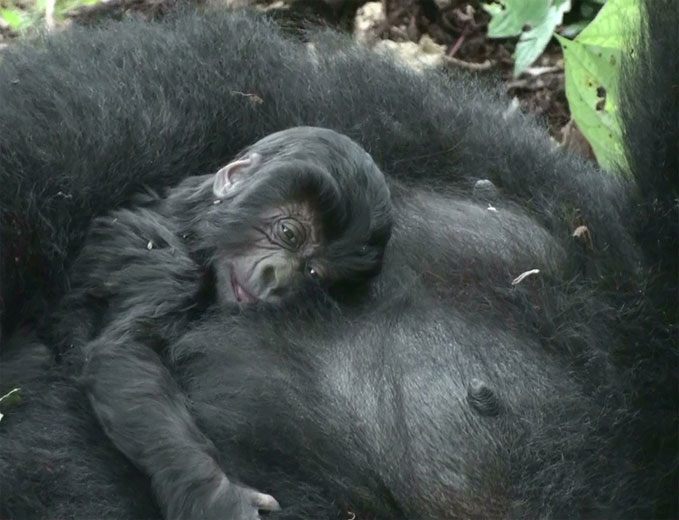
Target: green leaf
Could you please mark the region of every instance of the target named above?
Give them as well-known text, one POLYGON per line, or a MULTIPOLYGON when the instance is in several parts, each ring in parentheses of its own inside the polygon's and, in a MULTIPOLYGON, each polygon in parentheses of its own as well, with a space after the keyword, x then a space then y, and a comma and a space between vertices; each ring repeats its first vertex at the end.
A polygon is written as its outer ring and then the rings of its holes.
POLYGON ((28 25, 29 21, 27 15, 23 11, 15 9, 0 9, 0 16, 13 30, 17 31, 21 30, 28 25))
POLYGON ((543 22, 529 30, 522 33, 515 50, 514 77, 518 76, 536 60, 541 55, 555 31, 556 28, 562 21, 564 13, 570 9, 570 0, 566 0, 550 5, 543 22))
POLYGON ((627 29, 638 25, 639 16, 637 0, 608 0, 592 23, 585 28, 573 42, 557 35, 564 54, 566 94, 572 116, 581 131, 592 147, 600 165, 609 168, 615 164, 624 166, 624 157, 621 141, 621 131, 618 119, 618 92, 619 64, 630 35, 627 29))
POLYGON ((515 58, 514 75, 517 76, 533 63, 542 53, 554 33, 555 28, 562 22, 563 16, 571 7, 571 0, 499 0, 500 3, 487 4, 483 6, 486 11, 490 13, 492 17, 488 27, 488 36, 492 38, 502 38, 520 35, 515 52, 515 58))
POLYGON ((568 25, 564 27, 559 31, 561 35, 567 38, 574 38, 578 34, 588 25, 588 21, 579 21, 568 25))
POLYGON ((550 0, 499 0, 499 3, 488 4, 484 4, 483 7, 492 17, 488 27, 488 36, 491 38, 504 38, 513 36, 517 36, 522 33, 526 25, 533 27, 541 24, 547 16, 547 12, 549 8, 550 0))
POLYGON ((594 45, 614 48, 620 50, 626 47, 630 35, 629 31, 630 27, 637 28, 640 22, 639 0, 608 0, 603 6, 593 21, 577 36, 577 41, 582 44, 594 45))

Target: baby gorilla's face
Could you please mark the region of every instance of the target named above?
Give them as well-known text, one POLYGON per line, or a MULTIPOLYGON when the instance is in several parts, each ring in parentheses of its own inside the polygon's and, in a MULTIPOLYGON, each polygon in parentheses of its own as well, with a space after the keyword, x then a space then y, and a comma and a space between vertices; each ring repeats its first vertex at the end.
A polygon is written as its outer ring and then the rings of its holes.
POLYGON ((359 284, 375 275, 381 264, 382 255, 391 231, 391 208, 389 190, 383 175, 366 151, 348 138, 330 130, 310 127, 297 127, 272 134, 259 141, 217 172, 212 179, 212 192, 216 204, 206 220, 205 229, 209 230, 210 249, 217 254, 211 259, 217 275, 218 291, 222 302, 246 305, 260 301, 277 302, 302 289, 306 282, 322 283, 329 291, 359 284))
POLYGON ((313 212, 304 204, 296 203, 279 208, 263 215, 258 224, 253 226, 245 246, 236 250, 224 251, 220 254, 216 265, 220 300, 224 303, 234 303, 245 305, 261 301, 276 303, 299 289, 304 282, 322 282, 324 271, 322 262, 313 256, 321 242, 320 224, 313 218, 313 212))

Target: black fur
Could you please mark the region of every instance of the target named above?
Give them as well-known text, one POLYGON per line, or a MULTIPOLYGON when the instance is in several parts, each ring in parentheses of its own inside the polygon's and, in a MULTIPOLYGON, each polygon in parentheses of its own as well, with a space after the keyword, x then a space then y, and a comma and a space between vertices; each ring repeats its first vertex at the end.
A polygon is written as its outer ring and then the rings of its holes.
MULTIPOLYGON (((677 316, 676 225, 678 14, 674 1, 647 1, 646 18, 650 27, 623 77, 624 121, 630 172, 604 173, 550 144, 544 131, 523 115, 503 119, 504 100, 473 82, 432 73, 418 76, 328 34, 316 36, 317 54, 283 36, 267 23, 245 15, 192 17, 150 26, 128 23, 83 36, 77 33, 46 51, 20 51, 7 57, 0 89, 19 71, 41 96, 59 101, 56 106, 81 127, 103 127, 114 162, 153 179, 191 173, 191 164, 213 167, 250 138, 299 123, 327 126, 348 133, 367 149, 391 177, 397 222, 371 297, 354 311, 322 310, 307 301, 274 316, 265 309, 232 317, 212 316, 173 348, 174 377, 190 397, 192 413, 240 481, 274 495, 281 502, 283 518, 333 518, 350 510, 360 518, 451 518, 676 517, 677 513, 677 316), (95 68, 92 47, 111 56, 100 69, 129 83, 102 82, 97 97, 100 112, 71 113, 88 91, 85 76, 95 68), (493 211, 473 194, 478 179, 489 179, 498 189, 493 211), (592 249, 570 236, 582 224, 591 232, 592 249), (70 91, 48 81, 56 61, 70 91), (125 147, 129 133, 138 129, 146 147, 125 147), (142 161, 164 147, 173 160, 142 161), (541 271, 511 284, 522 273, 536 268, 541 271), (232 91, 259 95, 260 104, 232 91)), ((137 518, 154 514, 138 475, 102 439, 63 369, 41 367, 24 339, 20 349, 2 364, 3 382, 19 384, 31 393, 25 405, 2 420, 0 512, 3 517, 137 518)), ((82 199, 89 190, 84 164, 99 164, 94 145, 101 136, 89 132, 80 143, 89 154, 45 145, 38 150, 17 139, 16 164, 55 164, 58 157, 83 164, 76 193, 82 199)), ((30 280, 51 280, 54 293, 62 284, 60 247, 48 252, 38 248, 34 253, 50 260, 51 273, 31 272, 29 263, 3 289, 3 298, 14 306, 28 295, 40 295, 30 280)), ((75 247, 91 213, 84 211, 70 228, 60 207, 41 208, 64 251, 75 247)), ((0 110, 33 107, 12 116, 29 131, 40 118, 41 98, 29 88, 12 93, 0 110)), ((107 206, 125 201, 131 175, 113 170, 120 195, 109 189, 107 206)), ((3 165, 0 178, 14 186, 34 170, 22 165, 19 176, 3 165)), ((51 236, 36 217, 30 229, 51 236)), ((12 206, 14 214, 31 215, 24 207, 12 206)), ((32 190, 12 204, 25 204, 32 190)))
POLYGON ((237 186, 215 205, 214 175, 190 177, 163 197, 140 197, 139 205, 95 219, 84 245, 73 266, 68 294, 58 304, 61 319, 51 316, 45 326, 47 343, 59 345, 58 355, 82 364, 83 387, 105 432, 121 452, 151 477, 153 489, 166 518, 190 518, 209 514, 247 518, 258 513, 253 492, 233 484, 217 465, 215 448, 194 423, 183 395, 162 360, 166 345, 174 341, 208 308, 216 304, 224 312, 236 312, 238 304, 214 300, 220 284, 229 283, 221 262, 236 257, 240 251, 259 251, 260 256, 250 262, 270 261, 272 247, 268 238, 266 250, 255 250, 253 229, 263 229, 263 216, 288 204, 299 203, 315 214, 319 245, 300 262, 301 269, 283 269, 289 278, 273 288, 310 297, 322 287, 302 274, 308 261, 323 262, 323 275, 336 287, 363 282, 378 272, 392 225, 389 193, 384 176, 367 153, 346 137, 323 128, 297 127, 266 136, 233 160, 255 157, 239 174, 237 186))
POLYGON ((358 141, 391 176, 435 188, 439 182, 466 191, 480 178, 490 178, 507 196, 532 208, 556 233, 570 234, 574 211, 580 209, 597 233, 600 246, 634 267, 636 253, 617 215, 622 209, 627 195, 621 179, 591 175, 591 167, 576 157, 552 148, 543 129, 519 115, 501 124, 506 100, 497 93, 434 73, 419 75, 354 46, 335 34, 317 35, 315 49, 285 37, 273 24, 249 15, 214 13, 205 17, 189 13, 156 25, 137 22, 91 30, 77 29, 35 45, 4 52, 0 98, 9 100, 0 107, 0 181, 2 185, 3 299, 5 334, 15 324, 32 316, 37 296, 59 294, 63 287, 63 266, 81 243, 91 218, 125 202, 144 185, 158 189, 185 177, 214 171, 246 146, 275 131, 302 124, 332 128, 358 141), (619 189, 617 207, 602 203, 602 195, 619 189), (45 121, 59 121, 58 132, 45 121), (116 45, 109 43, 115 31, 116 45))

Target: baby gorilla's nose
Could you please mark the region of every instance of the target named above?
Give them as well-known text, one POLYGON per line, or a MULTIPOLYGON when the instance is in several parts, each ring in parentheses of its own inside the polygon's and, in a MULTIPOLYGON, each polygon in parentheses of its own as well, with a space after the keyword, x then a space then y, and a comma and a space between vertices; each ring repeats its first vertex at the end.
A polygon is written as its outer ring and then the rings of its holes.
POLYGON ((263 285, 268 286, 274 285, 276 281, 276 277, 275 268, 271 265, 266 265, 261 271, 260 277, 263 285))
POLYGON ((295 287, 298 281, 299 275, 298 260, 287 255, 273 255, 261 261, 257 267, 254 274, 255 282, 259 290, 260 296, 263 300, 282 297, 295 287))

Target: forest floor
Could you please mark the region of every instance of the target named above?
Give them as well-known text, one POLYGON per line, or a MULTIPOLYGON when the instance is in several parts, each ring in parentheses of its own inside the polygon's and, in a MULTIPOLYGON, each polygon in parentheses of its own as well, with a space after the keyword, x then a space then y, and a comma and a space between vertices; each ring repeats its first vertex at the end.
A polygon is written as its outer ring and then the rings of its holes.
POLYGON ((395 51, 416 67, 431 65, 440 67, 468 69, 479 75, 489 75, 500 79, 510 97, 525 111, 530 111, 544 121, 554 139, 589 154, 577 131, 573 132, 565 94, 563 58, 559 45, 553 40, 534 64, 518 77, 513 77, 515 39, 491 39, 486 35, 490 16, 481 8, 479 0, 153 0, 0 0, 0 15, 10 5, 13 13, 26 13, 24 28, 17 30, 0 17, 0 48, 9 45, 18 38, 27 38, 41 29, 60 30, 72 23, 89 24, 105 19, 129 16, 160 17, 176 4, 190 2, 197 4, 218 4, 228 8, 251 6, 300 21, 311 19, 353 33, 356 39, 378 48, 385 47, 395 51))

